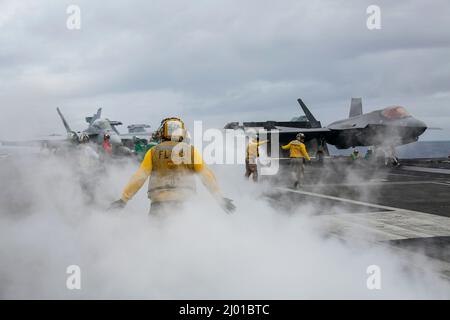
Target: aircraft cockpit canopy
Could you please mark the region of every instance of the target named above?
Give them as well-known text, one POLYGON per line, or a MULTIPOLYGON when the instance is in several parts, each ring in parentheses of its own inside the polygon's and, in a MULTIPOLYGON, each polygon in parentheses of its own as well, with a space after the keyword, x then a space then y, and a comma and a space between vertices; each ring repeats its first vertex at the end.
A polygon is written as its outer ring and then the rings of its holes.
POLYGON ((382 112, 382 116, 390 120, 394 120, 406 118, 411 116, 404 107, 400 106, 391 106, 393 107, 388 107, 383 110, 382 112))

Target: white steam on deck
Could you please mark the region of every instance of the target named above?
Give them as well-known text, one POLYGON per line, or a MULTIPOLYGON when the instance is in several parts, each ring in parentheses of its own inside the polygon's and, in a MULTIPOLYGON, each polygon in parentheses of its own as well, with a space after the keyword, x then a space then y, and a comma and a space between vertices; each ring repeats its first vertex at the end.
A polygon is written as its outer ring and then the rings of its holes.
POLYGON ((357 243, 345 242, 324 233, 323 219, 315 219, 311 203, 301 203, 289 213, 271 207, 263 195, 273 187, 267 183, 256 185, 243 180, 241 167, 225 166, 214 168, 226 195, 233 198, 238 208, 234 215, 226 215, 201 187, 197 199, 186 205, 185 211, 160 220, 147 216, 149 202, 143 189, 122 213, 106 212, 109 202, 116 199, 137 164, 131 162, 109 165, 105 175, 96 185, 96 202, 92 205, 83 204, 85 200, 71 162, 54 155, 37 158, 33 157, 2 160, 0 171, 2 185, 0 211, 0 298, 105 298, 242 299, 372 298, 448 298, 450 292, 447 284, 432 273, 425 260, 419 261, 425 268, 419 272, 410 268, 400 256, 391 252, 385 247, 364 241, 357 243), (77 264, 81 269, 81 290, 67 290, 66 285, 66 267, 77 264), (380 266, 382 274, 382 290, 369 290, 365 284, 369 276, 366 272, 369 265, 380 266))

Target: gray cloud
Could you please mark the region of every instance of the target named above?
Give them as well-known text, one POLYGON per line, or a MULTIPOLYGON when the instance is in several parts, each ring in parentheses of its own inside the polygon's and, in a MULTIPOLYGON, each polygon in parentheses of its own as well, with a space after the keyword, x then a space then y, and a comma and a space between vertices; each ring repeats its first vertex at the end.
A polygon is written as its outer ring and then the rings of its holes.
POLYGON ((394 104, 401 104, 430 125, 450 129, 450 88, 450 36, 450 4, 444 0, 428 3, 421 1, 378 1, 382 16, 382 30, 370 31, 366 28, 366 9, 373 1, 244 1, 131 1, 127 2, 117 1, 13 1, 7 0, 0 3, 0 97, 1 105, 0 136, 11 137, 11 123, 20 123, 19 135, 24 138, 34 133, 43 134, 62 130, 54 109, 58 106, 63 107, 68 117, 81 128, 84 115, 94 112, 97 106, 103 106, 107 116, 129 123, 146 121, 156 126, 162 116, 177 114, 189 120, 203 119, 212 125, 220 126, 229 121, 257 119, 288 119, 299 112, 295 99, 301 96, 325 123, 347 115, 350 96, 361 96, 366 110, 394 104), (66 9, 69 4, 78 4, 81 9, 82 27, 78 32, 66 29, 66 9))

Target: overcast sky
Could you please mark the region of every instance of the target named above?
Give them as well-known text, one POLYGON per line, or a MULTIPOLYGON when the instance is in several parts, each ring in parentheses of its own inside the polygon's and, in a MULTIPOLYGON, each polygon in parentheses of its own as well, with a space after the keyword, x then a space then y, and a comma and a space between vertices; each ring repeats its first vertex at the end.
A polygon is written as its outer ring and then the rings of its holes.
POLYGON ((450 139, 450 4, 449 0, 423 1, 302 1, 298 0, 262 1, 203 0, 181 1, 106 1, 78 0, 64 1, 0 0, 0 139, 23 138, 50 133, 65 133, 54 108, 60 106, 74 129, 84 129, 84 116, 94 113, 97 107, 103 107, 104 115, 113 120, 122 120, 125 124, 145 122, 157 127, 162 117, 176 115, 188 120, 205 120, 207 125, 221 127, 227 122, 249 120, 286 120, 301 113, 295 99, 301 97, 324 125, 347 116, 351 97, 363 97, 363 110, 368 111, 394 104, 404 105, 413 115, 423 120, 430 126, 445 129, 424 134, 423 139, 450 139), (81 30, 70 30, 66 27, 67 7, 73 3, 81 8, 81 30), (381 9, 381 30, 370 30, 366 27, 367 7, 376 3, 381 9))

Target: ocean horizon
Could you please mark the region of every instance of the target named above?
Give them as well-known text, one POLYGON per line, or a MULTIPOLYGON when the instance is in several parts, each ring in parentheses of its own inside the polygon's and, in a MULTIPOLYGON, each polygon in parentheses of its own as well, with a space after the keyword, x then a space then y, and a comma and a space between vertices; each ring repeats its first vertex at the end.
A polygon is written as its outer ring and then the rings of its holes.
MULTIPOLYGON (((403 159, 426 158, 446 158, 450 156, 450 140, 437 140, 433 141, 419 141, 405 145, 400 146, 396 147, 396 151, 399 158, 403 159)), ((330 155, 339 156, 343 156, 350 155, 353 149, 352 148, 346 149, 338 149, 331 145, 328 145, 330 155)), ((368 147, 358 147, 358 149, 363 155, 367 151, 368 147)))

